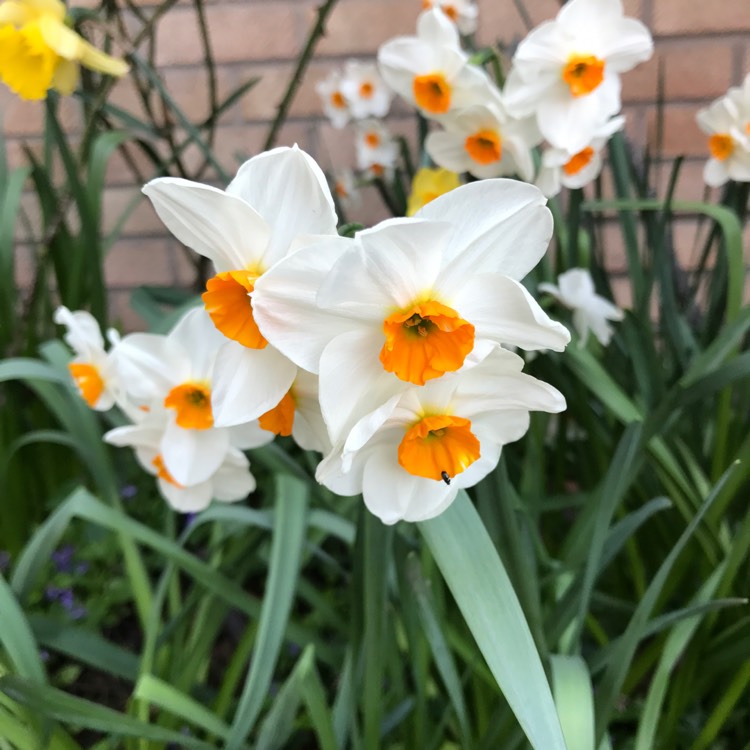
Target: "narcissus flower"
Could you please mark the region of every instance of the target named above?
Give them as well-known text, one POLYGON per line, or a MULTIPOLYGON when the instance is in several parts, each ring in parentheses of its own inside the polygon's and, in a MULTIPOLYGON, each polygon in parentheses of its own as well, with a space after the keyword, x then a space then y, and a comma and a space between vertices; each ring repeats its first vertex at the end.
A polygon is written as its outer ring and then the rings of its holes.
POLYGON ((362 63, 351 59, 345 64, 340 86, 342 92, 348 103, 352 118, 361 119, 371 117, 381 118, 386 116, 390 107, 392 93, 383 80, 374 63, 362 63))
POLYGON ((529 349, 563 349, 570 337, 565 327, 551 321, 518 281, 542 258, 551 235, 552 220, 542 195, 534 186, 508 180, 487 180, 460 187, 428 203, 414 218, 392 219, 357 234, 354 239, 336 238, 309 245, 278 264, 257 282, 254 299, 258 325, 271 342, 306 371, 319 373, 322 412, 334 445, 352 422, 412 384, 420 385, 471 364, 496 345, 507 344, 529 349))
POLYGON ((322 103, 324 112, 329 118, 334 128, 341 129, 348 123, 352 116, 348 100, 344 94, 342 86, 342 75, 340 71, 332 71, 326 78, 318 82, 315 87, 322 103))
POLYGON ((0 3, 0 79, 22 99, 36 100, 45 98, 49 89, 54 88, 64 94, 71 94, 79 81, 79 65, 114 76, 122 76, 130 69, 123 60, 112 57, 98 50, 73 31, 66 23, 66 6, 59 0, 6 0, 0 3))
POLYGON ((477 29, 478 9, 474 0, 423 0, 423 9, 428 10, 434 7, 439 8, 449 19, 455 23, 461 34, 466 35, 474 33, 477 29))
MULTIPOLYGON (((64 341, 75 351, 75 356, 68 366, 69 371, 82 397, 90 408, 100 411, 107 411, 113 406, 122 392, 117 373, 111 354, 106 351, 103 338, 97 321, 91 314, 85 311, 71 312, 67 307, 59 306, 53 315, 54 322, 67 328, 64 341)), ((119 335, 113 328, 106 332, 113 348, 119 343, 119 335)))
POLYGON ((614 332, 608 321, 621 321, 624 317, 623 311, 606 299, 596 294, 592 278, 588 270, 581 268, 573 268, 558 276, 558 285, 543 283, 539 284, 539 291, 551 293, 561 303, 573 311, 573 323, 579 336, 579 345, 583 347, 588 339, 589 332, 593 332, 594 335, 603 346, 608 345, 614 332))
POLYGON ((162 452, 166 422, 157 415, 146 417, 141 423, 116 428, 106 433, 103 439, 112 445, 132 447, 141 466, 150 474, 156 477, 160 493, 173 509, 184 513, 197 512, 206 508, 213 499, 225 502, 235 502, 243 499, 256 488, 255 479, 249 470, 249 461, 238 448, 229 446, 214 470, 203 479, 191 484, 184 484, 177 480, 170 470, 162 452))
POLYGON ((421 521, 437 516, 454 500, 459 489, 473 486, 497 466, 503 445, 519 439, 528 430, 530 409, 557 413, 565 408, 564 397, 550 385, 522 373, 523 360, 509 351, 497 348, 472 369, 431 381, 421 388, 412 387, 393 398, 375 412, 360 419, 343 442, 320 465, 316 475, 319 481, 338 494, 351 495, 362 492, 367 508, 388 525, 400 520, 421 521))
POLYGON ((398 37, 384 44, 378 52, 378 61, 381 73, 386 82, 400 95, 417 106, 427 116, 438 116, 485 100, 490 82, 482 70, 470 64, 466 55, 461 49, 459 35, 454 25, 443 12, 436 8, 423 13, 419 18, 416 37, 398 37))
POLYGON ((539 132, 531 118, 520 121, 509 118, 498 99, 489 105, 477 104, 466 108, 440 120, 446 130, 429 133, 424 146, 435 163, 456 172, 468 172, 479 178, 517 175, 525 181, 531 181, 534 170, 531 149, 542 140, 539 132))
POLYGON ((414 176, 411 193, 408 198, 407 216, 412 216, 425 205, 440 196, 460 186, 461 182, 459 176, 454 172, 441 168, 425 168, 418 169, 414 176))
POLYGON ((621 129, 624 124, 624 117, 619 116, 612 119, 596 130, 596 135, 586 147, 573 154, 563 149, 550 148, 544 151, 542 158, 542 166, 535 183, 548 198, 558 194, 562 186, 572 189, 581 188, 593 181, 600 174, 603 164, 601 153, 612 134, 621 129))
POLYGON ((714 187, 722 185, 730 179, 745 182, 750 181, 750 76, 748 76, 742 87, 731 88, 728 93, 697 113, 696 119, 699 126, 708 136, 708 149, 711 155, 704 168, 704 179, 707 184, 714 187))
POLYGON ((351 169, 342 169, 334 171, 332 180, 333 194, 343 209, 352 209, 361 206, 361 195, 356 177, 351 169))
POLYGON ((399 147, 385 123, 374 119, 367 119, 357 123, 355 130, 355 144, 358 168, 373 177, 382 177, 390 173, 394 166, 398 157, 399 147))
POLYGON ((541 133, 555 147, 575 153, 586 147, 594 136, 595 129, 620 110, 620 75, 651 56, 653 45, 649 30, 638 20, 624 17, 621 0, 571 0, 562 7, 554 21, 547 21, 536 28, 521 42, 513 59, 513 65, 503 92, 508 111, 518 117, 535 113, 541 133))
POLYGON ((296 367, 273 347, 259 331, 253 312, 253 291, 258 279, 278 261, 294 251, 299 244, 317 235, 336 235, 337 220, 332 197, 323 173, 311 157, 296 147, 275 149, 255 157, 243 164, 226 191, 179 178, 159 178, 148 183, 142 190, 151 200, 159 217, 179 240, 211 260, 217 273, 208 282, 203 298, 205 306, 218 331, 242 346, 223 351, 224 362, 214 373, 216 425, 232 425, 252 420, 276 405, 289 389, 296 374, 296 367))

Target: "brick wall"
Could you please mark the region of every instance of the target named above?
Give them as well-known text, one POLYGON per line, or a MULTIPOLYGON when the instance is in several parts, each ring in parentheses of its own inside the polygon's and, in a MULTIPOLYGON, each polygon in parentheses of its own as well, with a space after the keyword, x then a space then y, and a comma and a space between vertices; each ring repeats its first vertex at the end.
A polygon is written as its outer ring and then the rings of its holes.
MULTIPOLYGON (((635 144, 656 150, 657 84, 659 65, 663 66, 665 94, 662 152, 665 157, 687 156, 677 191, 679 198, 700 199, 705 195, 701 174, 706 153, 705 140, 693 120, 697 110, 741 81, 750 69, 750 2, 746 0, 625 0, 626 13, 643 19, 656 38, 655 58, 625 76, 623 94, 628 134, 635 144)), ((216 143, 217 157, 233 173, 237 158, 258 152, 315 15, 316 0, 207 0, 207 18, 217 62, 220 96, 250 77, 261 76, 261 82, 221 120, 216 143)), ((316 157, 325 169, 354 164, 353 146, 348 131, 334 131, 322 116, 313 84, 349 57, 371 58, 381 43, 398 34, 412 34, 421 0, 340 0, 329 20, 328 31, 302 84, 278 143, 298 143, 316 157)), ((142 283, 190 285, 192 270, 177 242, 168 237, 147 202, 142 201, 126 223, 124 235, 112 249, 105 265, 115 312, 129 327, 140 324, 126 306, 130 288, 142 283)), ((159 25, 157 62, 171 94, 190 117, 197 121, 207 113, 206 82, 197 20, 191 5, 183 1, 166 14, 159 25)), ((558 0, 480 0, 480 43, 512 47, 528 30, 518 6, 523 4, 532 25, 554 16, 560 6, 558 0)), ((20 102, 3 90, 0 100, 11 163, 22 161, 21 144, 39 145, 43 106, 20 102)), ((121 211, 138 193, 121 158, 112 160, 105 200, 107 228, 113 227, 121 211)), ((414 138, 414 122, 406 105, 396 104, 391 118, 394 130, 414 138)), ((369 193, 357 219, 369 223, 384 216, 376 195, 369 193)), ((19 236, 19 281, 26 284, 30 270, 28 237, 19 236)), ((125 108, 137 107, 128 81, 119 82, 113 100, 125 108)), ((75 102, 63 105, 63 122, 72 133, 81 127, 75 102)), ((147 12, 154 3, 138 2, 147 12)), ((690 225, 681 229, 688 237, 690 225)))

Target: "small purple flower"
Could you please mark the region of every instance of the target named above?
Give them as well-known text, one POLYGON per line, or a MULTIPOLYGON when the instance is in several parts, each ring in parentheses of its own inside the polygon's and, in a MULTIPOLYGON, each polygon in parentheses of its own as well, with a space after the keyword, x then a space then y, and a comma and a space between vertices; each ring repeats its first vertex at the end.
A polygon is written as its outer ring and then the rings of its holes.
POLYGON ((48 585, 45 591, 45 598, 49 601, 58 601, 65 590, 55 585, 48 585))
POLYGON ((49 660, 50 656, 49 652, 43 649, 39 651, 39 656, 42 662, 46 662, 49 660))
POLYGON ((55 551, 50 555, 53 562, 59 572, 67 573, 72 571, 72 565, 75 549, 73 545, 68 544, 55 551))
POLYGON ((120 496, 125 500, 130 500, 134 498, 137 493, 137 487, 132 484, 123 486, 120 490, 120 496))
POLYGON ((0 574, 6 571, 10 563, 11 558, 10 553, 4 550, 0 550, 0 574))

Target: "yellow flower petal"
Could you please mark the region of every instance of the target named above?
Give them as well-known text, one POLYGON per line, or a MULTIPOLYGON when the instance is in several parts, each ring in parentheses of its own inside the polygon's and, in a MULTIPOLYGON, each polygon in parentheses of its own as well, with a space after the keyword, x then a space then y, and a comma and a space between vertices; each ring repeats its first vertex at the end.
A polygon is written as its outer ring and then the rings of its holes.
POLYGON ((35 100, 44 99, 51 85, 58 61, 58 57, 45 43, 37 23, 31 23, 18 30, 9 25, 0 27, 0 78, 12 91, 24 100, 35 100))

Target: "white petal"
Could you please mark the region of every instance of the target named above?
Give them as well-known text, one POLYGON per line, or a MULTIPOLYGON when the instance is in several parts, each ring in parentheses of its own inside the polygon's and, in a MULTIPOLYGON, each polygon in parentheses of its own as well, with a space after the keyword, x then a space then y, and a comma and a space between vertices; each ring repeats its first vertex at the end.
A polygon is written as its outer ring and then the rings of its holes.
POLYGON ((252 297, 254 317, 263 335, 277 348, 299 366, 310 372, 317 372, 322 351, 332 338, 359 325, 356 319, 350 319, 334 311, 330 312, 319 308, 316 299, 320 285, 338 258, 353 246, 353 240, 345 238, 331 238, 325 241, 302 249, 275 266, 257 280, 252 297))
POLYGON ((429 133, 425 141, 425 148, 431 159, 439 166, 457 173, 469 171, 474 163, 466 151, 465 145, 466 135, 445 131, 429 133))
POLYGON ((271 236, 264 262, 267 268, 288 254, 293 241, 299 234, 318 235, 336 235, 337 218, 332 197, 324 174, 313 158, 295 146, 291 148, 282 147, 260 154, 244 163, 227 189, 228 193, 238 196, 254 208, 271 228, 271 236))
POLYGON ((710 158, 705 165, 703 173, 704 180, 710 187, 718 187, 728 182, 729 176, 725 162, 710 158))
POLYGON ((437 8, 433 8, 419 15, 417 23, 417 34, 419 38, 432 45, 452 47, 458 51, 460 48, 460 40, 458 32, 455 26, 445 13, 437 8))
POLYGON ((151 200, 159 217, 178 240, 211 260, 219 272, 242 269, 255 264, 262 258, 269 240, 269 227, 257 212, 243 200, 213 187, 179 178, 158 178, 146 184, 143 191, 151 200))
POLYGON ((182 513, 194 513, 205 509, 210 504, 212 497, 212 484, 209 480, 189 487, 178 487, 162 479, 158 479, 157 483, 161 494, 171 507, 182 513))
POLYGON ((337 336, 323 351, 320 366, 320 398, 322 411, 333 445, 337 444, 359 419, 382 405, 395 393, 402 391, 409 385, 383 369, 378 356, 385 340, 381 331, 357 330, 337 336))
POLYGON ((357 234, 358 247, 340 256, 321 285, 317 298, 319 307, 355 312, 374 317, 379 324, 394 308, 403 309, 414 303, 417 298, 432 287, 440 268, 441 250, 451 229, 447 224, 408 218, 385 220, 372 229, 357 234))
POLYGON ((244 499, 256 489, 256 481, 249 469, 249 463, 243 454, 233 452, 228 455, 227 459, 212 477, 213 495, 216 500, 227 502, 235 502, 244 499))
POLYGON ((245 423, 233 426, 228 428, 230 436, 230 444, 235 448, 242 450, 246 450, 259 447, 267 444, 273 440, 274 435, 266 430, 262 429, 257 421, 253 420, 245 423))
POLYGON ((448 290, 463 283, 466 278, 485 271, 498 272, 515 279, 523 278, 539 261, 546 251, 552 234, 553 222, 543 194, 534 186, 507 179, 493 179, 464 185, 433 200, 417 212, 416 217, 447 221, 452 225, 443 260, 443 270, 435 286, 448 290))
POLYGON ((89 357, 92 353, 101 351, 104 347, 104 342, 99 325, 95 318, 86 311, 79 311, 71 312, 66 306, 60 306, 54 311, 53 319, 56 324, 66 326, 67 330, 63 340, 78 354, 89 357))
POLYGON ((215 426, 227 427, 255 420, 278 404, 290 388, 297 370, 296 366, 280 352, 270 345, 262 349, 250 349, 233 342, 228 342, 217 352, 212 388, 212 404, 215 426))
POLYGON ((228 430, 211 428, 206 430, 184 429, 172 421, 168 424, 160 444, 161 452, 165 467, 177 483, 188 486, 207 481, 223 462, 229 449, 229 434, 228 430))
POLYGON ((519 282, 499 274, 483 274, 473 278, 463 287, 457 301, 461 315, 475 326, 477 337, 488 338, 500 344, 516 346, 529 350, 550 349, 561 352, 570 341, 570 334, 563 325, 550 319, 534 299, 519 282))

